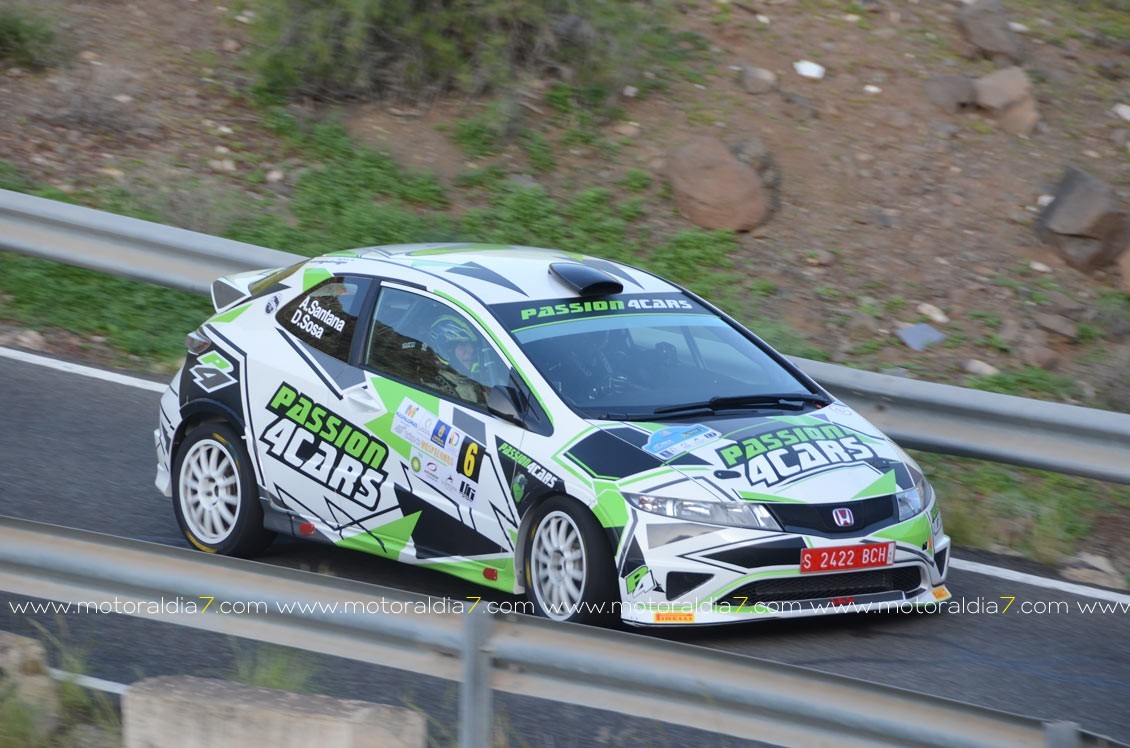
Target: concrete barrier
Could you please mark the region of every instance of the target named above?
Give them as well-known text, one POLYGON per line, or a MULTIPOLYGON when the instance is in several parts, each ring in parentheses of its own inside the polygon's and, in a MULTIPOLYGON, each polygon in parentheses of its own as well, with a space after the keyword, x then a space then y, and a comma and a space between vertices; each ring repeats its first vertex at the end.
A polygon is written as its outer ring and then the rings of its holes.
POLYGON ((354 700, 343 700, 319 695, 301 694, 187 676, 166 676, 140 680, 127 690, 122 699, 124 743, 126 748, 222 748, 226 746, 269 746, 279 748, 423 748, 426 744, 426 722, 424 716, 410 709, 354 700))

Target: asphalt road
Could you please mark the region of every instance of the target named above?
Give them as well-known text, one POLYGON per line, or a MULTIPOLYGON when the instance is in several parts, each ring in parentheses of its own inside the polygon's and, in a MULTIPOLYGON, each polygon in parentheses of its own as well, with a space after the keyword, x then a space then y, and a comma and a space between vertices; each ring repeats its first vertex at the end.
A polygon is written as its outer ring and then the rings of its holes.
MULTIPOLYGON (((1085 612, 1091 598, 955 569, 948 580, 962 611, 928 615, 864 615, 647 634, 859 678, 1049 720, 1067 720, 1120 741, 1130 740, 1130 611, 1085 612)), ((153 486, 155 461, 152 438, 159 394, 0 357, 0 514, 185 547, 169 503, 153 486)), ((158 623, 99 616, 61 620, 43 618, 41 622, 88 650, 89 674, 128 683, 143 675, 223 673, 234 668, 233 646, 224 638, 158 623)), ((498 702, 514 730, 539 745, 747 745, 611 715, 592 719, 573 708, 501 696, 498 702)), ((262 561, 305 568, 420 593, 462 599, 475 594, 499 600, 511 599, 443 575, 339 549, 291 541, 275 544, 262 561)), ((319 662, 316 684, 322 692, 425 707, 441 729, 455 714, 454 686, 391 670, 327 660, 319 662)), ((0 629, 36 633, 30 622, 9 612, 10 597, 1 594, 0 629)), ((996 561, 958 550, 956 557, 996 561)), ((1050 571, 1031 566, 1023 570, 1054 576, 1050 571)))

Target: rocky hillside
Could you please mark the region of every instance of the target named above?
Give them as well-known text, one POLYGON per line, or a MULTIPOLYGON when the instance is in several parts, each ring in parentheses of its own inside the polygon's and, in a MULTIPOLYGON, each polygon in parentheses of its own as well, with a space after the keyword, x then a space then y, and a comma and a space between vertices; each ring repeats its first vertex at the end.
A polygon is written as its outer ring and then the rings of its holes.
MULTIPOLYGON (((459 97, 416 102, 356 103, 335 107, 357 139, 390 152, 406 166, 428 170, 452 188, 467 171, 491 166, 560 197, 593 186, 625 193, 625 179, 646 171, 639 234, 664 237, 695 224, 737 231, 736 292, 764 297, 758 313, 799 331, 812 353, 855 366, 1121 408, 1130 393, 1130 315, 1126 212, 1130 177, 1130 14, 1123 0, 930 2, 911 0, 769 0, 681 2, 672 20, 689 62, 647 70, 621 93, 617 118, 596 126, 598 138, 571 138, 548 99, 557 78, 530 79, 519 103, 524 122, 540 132, 553 168, 546 168, 516 139, 483 153, 455 144, 456 123, 485 116, 489 101, 459 97)), ((258 21, 252 2, 229 8, 200 0, 116 0, 84 4, 44 0, 41 9, 70 53, 70 63, 37 73, 10 64, 0 80, 0 156, 30 178, 96 205, 144 212, 194 229, 221 233, 248 208, 241 195, 289 196, 304 165, 262 125, 263 110, 248 103, 250 31, 258 21)), ((477 203, 474 191, 456 191, 449 211, 456 215, 477 203)))

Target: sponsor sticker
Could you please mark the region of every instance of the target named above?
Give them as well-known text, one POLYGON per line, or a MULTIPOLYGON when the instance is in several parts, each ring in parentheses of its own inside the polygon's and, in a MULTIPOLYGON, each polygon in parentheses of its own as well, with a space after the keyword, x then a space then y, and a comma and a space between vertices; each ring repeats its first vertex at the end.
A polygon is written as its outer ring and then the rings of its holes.
POLYGON ((412 470, 420 479, 446 496, 469 504, 474 501, 479 489, 478 484, 484 446, 408 398, 404 398, 394 415, 392 432, 409 443, 412 449, 409 463, 412 470))
POLYGON ((665 461, 673 458, 683 453, 691 451, 720 437, 720 432, 701 424, 696 425, 667 427, 660 429, 652 434, 643 449, 665 461))
POLYGON ((661 623, 688 624, 695 622, 695 612, 656 612, 654 615, 654 623, 661 623))
POLYGON ((942 601, 950 598, 951 594, 945 584, 933 589, 932 593, 936 601, 942 601))

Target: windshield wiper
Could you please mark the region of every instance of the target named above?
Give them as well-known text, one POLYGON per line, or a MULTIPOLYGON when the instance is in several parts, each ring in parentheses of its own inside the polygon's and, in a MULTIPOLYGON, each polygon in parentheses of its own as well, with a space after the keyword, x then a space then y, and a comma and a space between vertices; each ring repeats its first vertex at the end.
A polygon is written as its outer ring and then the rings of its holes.
POLYGON ((830 404, 831 400, 823 395, 812 393, 773 393, 726 396, 717 396, 705 401, 661 408, 654 410, 655 415, 704 410, 715 412, 719 410, 735 408, 801 410, 811 405, 822 407, 830 404))

